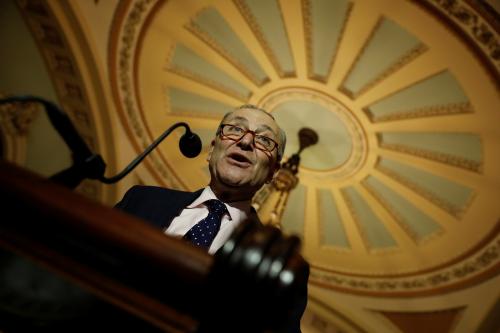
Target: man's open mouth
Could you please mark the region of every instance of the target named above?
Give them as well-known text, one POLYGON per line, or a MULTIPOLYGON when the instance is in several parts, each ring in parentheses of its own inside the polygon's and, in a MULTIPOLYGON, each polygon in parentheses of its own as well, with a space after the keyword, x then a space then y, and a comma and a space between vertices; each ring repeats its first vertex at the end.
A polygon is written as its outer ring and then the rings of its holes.
POLYGON ((228 155, 229 159, 235 164, 243 166, 247 166, 253 163, 252 162, 252 161, 245 156, 241 154, 236 153, 232 153, 228 155))

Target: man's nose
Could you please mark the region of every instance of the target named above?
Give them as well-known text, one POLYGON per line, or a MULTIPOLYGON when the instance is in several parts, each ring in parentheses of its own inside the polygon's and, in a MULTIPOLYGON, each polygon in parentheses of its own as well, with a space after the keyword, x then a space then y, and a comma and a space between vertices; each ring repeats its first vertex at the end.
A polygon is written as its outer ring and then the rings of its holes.
POLYGON ((246 133, 241 137, 238 143, 240 146, 245 147, 253 147, 254 140, 254 136, 253 133, 249 132, 246 133))

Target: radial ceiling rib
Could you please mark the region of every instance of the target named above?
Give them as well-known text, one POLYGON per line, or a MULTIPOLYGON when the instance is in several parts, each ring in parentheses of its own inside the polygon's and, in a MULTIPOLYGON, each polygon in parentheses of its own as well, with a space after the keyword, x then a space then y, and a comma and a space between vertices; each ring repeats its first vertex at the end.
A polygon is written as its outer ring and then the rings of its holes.
POLYGON ((388 17, 381 16, 368 39, 359 52, 355 61, 344 78, 339 88, 342 92, 353 99, 359 96, 387 77, 396 72, 419 56, 427 50, 427 46, 420 41, 412 34, 388 17))
POLYGON ((302 0, 302 11, 304 30, 307 52, 307 69, 309 78, 322 82, 327 82, 330 75, 343 34, 352 6, 352 2, 345 0, 330 1, 318 0, 302 0))
POLYGON ((234 109, 234 106, 222 103, 211 98, 204 97, 197 94, 173 87, 169 87, 166 92, 167 103, 170 114, 172 114, 190 117, 213 118, 219 120, 228 112, 234 109))
POLYGON ((351 247, 345 231, 345 228, 343 224, 338 211, 338 207, 330 190, 326 188, 316 190, 316 199, 313 206, 317 206, 319 226, 319 237, 318 242, 324 246, 332 247, 338 250, 349 251, 351 247))
POLYGON ((333 198, 337 205, 338 213, 343 224, 343 227, 350 245, 353 254, 366 254, 368 250, 360 234, 352 215, 350 211, 347 203, 341 193, 339 188, 332 188, 331 190, 333 198))
POLYGON ((392 252, 399 246, 389 231, 374 210, 374 208, 366 199, 363 195, 360 188, 356 185, 346 186, 341 189, 341 193, 346 203, 350 213, 366 248, 371 254, 392 252))
POLYGON ((416 247, 416 241, 403 229, 402 225, 395 220, 393 215, 391 215, 386 206, 382 205, 380 201, 374 199, 373 193, 369 191, 367 187, 362 186, 362 183, 354 186, 358 192, 366 201, 370 203, 370 207, 381 223, 390 233, 395 243, 394 247, 388 251, 415 251, 416 247))
POLYGON ((467 187, 476 189, 477 188, 495 186, 490 182, 486 181, 484 176, 477 173, 450 165, 431 160, 394 151, 382 149, 378 149, 379 156, 403 163, 407 163, 411 165, 417 165, 423 171, 435 174, 435 175, 452 180, 467 187))
POLYGON ((203 55, 197 53, 187 47, 181 43, 177 43, 173 49, 167 67, 169 71, 204 84, 220 91, 242 101, 246 100, 252 93, 250 90, 216 66, 204 59, 203 55))
POLYGON ((259 1, 254 0, 250 1, 246 0, 232 0, 237 7, 258 40, 268 59, 272 64, 275 70, 281 78, 296 76, 295 70, 295 66, 291 51, 288 34, 285 26, 282 8, 279 0, 271 0, 259 1))
POLYGON ((370 1, 358 2, 353 6, 341 38, 341 42, 338 48, 334 63, 331 70, 327 85, 336 90, 341 84, 344 78, 354 65, 363 47, 369 39, 377 25, 380 17, 380 8, 370 5, 370 1))
POLYGON ((219 8, 212 6, 207 6, 197 12, 196 14, 185 26, 190 32, 212 48, 239 70, 247 77, 257 85, 260 86, 269 81, 269 78, 255 57, 253 53, 242 39, 239 34, 228 21, 232 19, 226 14, 220 12, 219 8))
POLYGON ((247 76, 237 67, 225 57, 224 57, 212 47, 195 35, 184 26, 177 41, 182 43, 194 52, 202 56, 208 62, 217 67, 252 91, 257 89, 258 85, 247 76))
POLYGON ((227 1, 225 2, 218 2, 214 4, 215 7, 220 13, 227 20, 227 24, 231 27, 239 40, 245 47, 266 76, 266 80, 257 83, 258 87, 267 82, 279 79, 279 77, 272 63, 267 56, 265 51, 257 38, 242 15, 237 6, 233 1, 227 1))
POLYGON ((436 132, 432 131, 412 132, 401 132, 383 132, 377 133, 378 142, 379 146, 385 149, 393 150, 437 161, 480 173, 482 173, 484 161, 482 140, 480 135, 467 132, 436 132))
POLYGON ((242 104, 241 100, 236 98, 233 96, 211 86, 198 81, 193 78, 189 78, 185 76, 174 73, 170 71, 166 71, 160 75, 164 76, 165 87, 165 91, 169 87, 173 87, 179 89, 208 98, 215 100, 228 105, 232 105, 236 106, 242 104))
MULTIPOLYGON (((392 217, 404 234, 412 240, 416 244, 420 244, 434 237, 442 232, 440 225, 429 216, 422 212, 419 208, 396 192, 391 189, 382 182, 375 176, 369 175, 360 183, 371 195, 392 217)), ((402 237, 401 242, 407 238, 402 237)), ((412 250, 409 246, 406 250, 412 250)), ((396 230, 392 228, 390 230, 396 230)))
POLYGON ((370 173, 394 191, 402 196, 419 208, 422 212, 431 217, 439 224, 444 231, 449 230, 456 227, 458 222, 456 218, 455 218, 430 200, 411 189, 411 187, 399 181, 376 169, 375 169, 370 173))
POLYGON ((407 164, 388 159, 379 159, 375 168, 377 170, 409 189, 410 189, 419 195, 448 213, 457 219, 461 219, 469 207, 475 195, 475 191, 471 188, 450 180, 422 170, 417 167, 407 164))
POLYGON ((474 110, 467 96, 459 83, 450 71, 445 70, 421 79, 366 106, 362 109, 372 122, 378 123, 387 121, 417 118, 423 118, 431 116, 464 113, 472 113, 474 110))
POLYGON ((446 64, 437 61, 432 49, 430 49, 410 62, 405 64, 398 70, 392 73, 382 80, 380 81, 363 94, 356 98, 356 104, 364 108, 381 100, 391 96, 400 92, 407 88, 412 86, 436 74, 444 71, 447 69, 446 64))
POLYGON ((296 74, 295 76, 300 79, 306 79, 307 77, 306 56, 306 49, 304 37, 304 28, 301 9, 301 0, 281 0, 280 4, 283 14, 283 18, 288 37, 288 40, 294 62, 296 74), (293 39, 289 37, 293 35, 293 39))
POLYGON ((373 131, 380 132, 390 132, 394 131, 409 132, 422 132, 431 129, 436 132, 445 133, 461 132, 470 133, 479 133, 479 131, 485 129, 485 125, 483 121, 473 113, 460 114, 463 109, 452 105, 447 107, 448 108, 447 112, 458 112, 458 114, 441 115, 433 116, 426 116, 414 119, 413 118, 382 122, 373 124, 373 131))

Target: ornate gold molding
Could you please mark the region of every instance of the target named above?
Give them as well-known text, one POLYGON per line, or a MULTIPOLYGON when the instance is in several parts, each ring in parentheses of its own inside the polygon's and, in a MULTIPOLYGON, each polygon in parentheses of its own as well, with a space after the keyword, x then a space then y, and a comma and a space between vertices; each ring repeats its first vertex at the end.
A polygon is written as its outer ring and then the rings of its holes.
MULTIPOLYGON (((251 29, 257 39, 261 45, 265 53, 269 59, 278 74, 282 78, 291 77, 295 77, 295 71, 289 72, 285 72, 281 66, 275 54, 264 35, 260 26, 252 12, 248 6, 245 0, 232 0, 235 4, 251 29)), ((273 0, 277 2, 278 7, 283 25, 285 24, 281 7, 279 1, 273 0)), ((287 42, 290 52, 291 50, 288 34, 285 26, 284 30, 287 37, 287 42)))
POLYGON ((470 113, 474 113, 474 110, 472 106, 469 102, 464 102, 460 103, 451 103, 443 105, 439 105, 421 108, 410 110, 402 110, 392 114, 377 117, 374 113, 370 111, 369 106, 362 109, 368 117, 372 123, 376 123, 390 121, 403 120, 419 118, 439 116, 446 115, 450 115, 470 113))
POLYGON ((436 161, 461 168, 479 173, 482 173, 482 162, 475 161, 454 155, 437 152, 430 151, 414 147, 410 147, 405 145, 400 144, 384 143, 379 138, 379 143, 380 147, 391 150, 420 157, 436 161))
POLYGON ((485 18, 480 15, 473 5, 461 0, 426 0, 422 1, 412 0, 419 5, 422 5, 442 17, 445 17, 457 27, 467 39, 480 49, 484 59, 487 59, 491 66, 496 69, 493 75, 498 85, 500 66, 500 38, 498 33, 485 18))
MULTIPOLYGON (((5 135, 16 136, 27 136, 31 124, 41 111, 41 107, 38 103, 28 102, 23 103, 17 103, 0 105, 0 125, 5 135)), ((0 94, 0 97, 4 98, 4 95, 0 94)))
POLYGON ((463 260, 440 269, 425 273, 419 273, 409 276, 381 277, 357 276, 330 271, 313 266, 311 270, 310 283, 333 289, 359 294, 365 294, 381 296, 396 297, 412 295, 427 295, 435 293, 441 293, 445 290, 456 290, 498 275, 500 271, 500 235, 498 234, 481 248, 463 260))
MULTIPOLYGON (((53 81, 55 90, 62 109, 66 112, 86 143, 95 150, 99 150, 96 130, 93 117, 90 109, 90 105, 83 80, 73 52, 67 40, 66 35, 58 20, 55 16, 48 1, 44 0, 31 1, 17 0, 21 13, 30 29, 40 51, 45 59, 49 75, 53 81)), ((102 197, 102 184, 95 181, 89 181, 87 187, 92 187, 93 199, 98 200, 102 197)))
MULTIPOLYGON (((116 11, 125 17, 125 21, 120 31, 120 35, 116 38, 116 45, 112 45, 117 48, 118 59, 111 59, 112 65, 118 68, 111 68, 117 71, 115 73, 118 81, 113 88, 117 90, 116 102, 120 111, 124 111, 125 115, 124 121, 130 126, 135 137, 138 150, 149 145, 151 140, 148 136, 146 127, 141 119, 134 86, 134 63, 136 50, 141 26, 152 12, 155 7, 163 2, 162 0, 136 0, 133 4, 131 9, 124 13, 116 11)), ((147 157, 154 169, 167 186, 175 188, 186 188, 177 178, 174 171, 163 161, 162 156, 158 153, 154 152, 147 157)))

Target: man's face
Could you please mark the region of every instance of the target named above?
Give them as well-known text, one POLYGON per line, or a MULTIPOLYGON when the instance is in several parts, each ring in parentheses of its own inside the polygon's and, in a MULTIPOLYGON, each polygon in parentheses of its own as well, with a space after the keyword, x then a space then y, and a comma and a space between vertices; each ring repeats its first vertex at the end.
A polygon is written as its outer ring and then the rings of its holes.
MULTIPOLYGON (((266 181, 270 181, 279 164, 277 162, 277 148, 270 152, 257 149, 254 144, 254 138, 252 133, 246 133, 240 140, 234 141, 219 135, 212 141, 212 145, 208 157, 209 165, 211 176, 211 186, 221 190, 233 190, 238 187, 238 193, 249 199, 266 181)), ((279 129, 274 120, 268 115, 261 111, 253 109, 239 109, 230 114, 222 123, 235 125, 246 130, 253 130, 256 134, 267 136, 280 144, 278 135, 279 129)))

